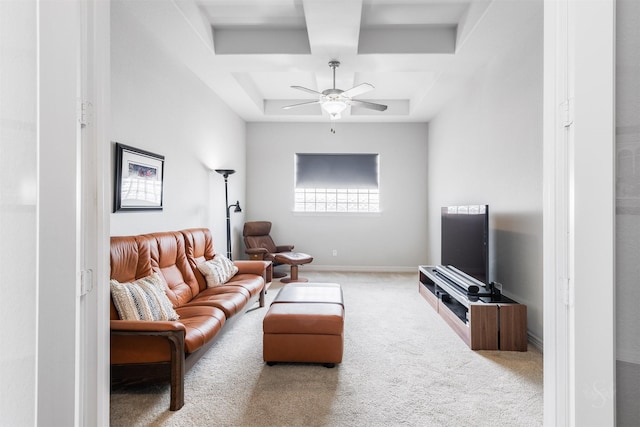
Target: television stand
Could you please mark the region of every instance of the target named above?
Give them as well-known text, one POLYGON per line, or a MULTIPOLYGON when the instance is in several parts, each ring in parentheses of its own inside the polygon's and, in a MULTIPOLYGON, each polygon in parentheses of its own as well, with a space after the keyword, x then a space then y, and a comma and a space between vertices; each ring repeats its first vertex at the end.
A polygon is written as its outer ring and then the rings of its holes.
POLYGON ((419 293, 472 350, 527 351, 527 307, 487 288, 482 284, 450 267, 437 266, 419 266, 419 293))

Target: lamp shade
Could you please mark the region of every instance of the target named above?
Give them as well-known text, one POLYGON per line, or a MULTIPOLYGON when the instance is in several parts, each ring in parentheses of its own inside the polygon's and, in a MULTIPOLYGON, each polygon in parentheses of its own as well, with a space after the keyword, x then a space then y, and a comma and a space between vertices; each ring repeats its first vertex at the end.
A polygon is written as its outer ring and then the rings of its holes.
POLYGON ((225 179, 230 175, 235 173, 235 170, 231 169, 215 169, 216 172, 222 175, 225 179))
POLYGON ((322 103, 322 108, 330 115, 332 119, 337 119, 341 117, 341 112, 347 108, 347 104, 343 101, 337 100, 329 100, 322 103))

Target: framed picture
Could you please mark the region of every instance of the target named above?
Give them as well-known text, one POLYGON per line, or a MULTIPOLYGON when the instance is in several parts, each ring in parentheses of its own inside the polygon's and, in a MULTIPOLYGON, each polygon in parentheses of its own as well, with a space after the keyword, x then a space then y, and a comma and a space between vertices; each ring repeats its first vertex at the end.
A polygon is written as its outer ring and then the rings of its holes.
POLYGON ((163 210, 163 186, 164 156, 131 147, 120 143, 116 143, 116 158, 114 212, 125 211, 163 210))

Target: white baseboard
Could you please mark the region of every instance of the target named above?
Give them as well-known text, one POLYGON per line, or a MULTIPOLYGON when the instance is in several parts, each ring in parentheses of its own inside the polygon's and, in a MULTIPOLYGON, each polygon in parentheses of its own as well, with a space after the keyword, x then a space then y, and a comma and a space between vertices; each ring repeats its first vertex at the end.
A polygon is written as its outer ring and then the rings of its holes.
POLYGON ((418 273, 418 266, 347 266, 325 265, 310 264, 308 265, 301 266, 300 271, 323 271, 348 272, 365 272, 386 273, 384 272, 393 273, 418 273))
POLYGON ((528 332, 528 342, 534 347, 542 353, 544 352, 543 349, 543 340, 539 337, 535 335, 530 332, 528 332))

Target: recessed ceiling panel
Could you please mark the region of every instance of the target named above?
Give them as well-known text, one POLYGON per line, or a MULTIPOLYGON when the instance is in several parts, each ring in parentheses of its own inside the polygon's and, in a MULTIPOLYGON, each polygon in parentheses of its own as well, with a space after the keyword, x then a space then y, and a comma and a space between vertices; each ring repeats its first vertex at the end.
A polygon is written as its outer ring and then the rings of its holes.
POLYGON ((306 94, 289 86, 294 85, 306 87, 313 90, 318 90, 316 83, 315 75, 311 73, 270 72, 256 72, 250 74, 255 84, 258 88, 264 99, 295 99, 299 98, 305 100, 314 100, 313 93, 306 94))
POLYGON ((399 54, 403 53, 420 54, 430 54, 455 53, 457 28, 465 16, 470 4, 470 0, 452 0, 448 1, 436 0, 408 0, 400 2, 389 0, 364 0, 362 11, 361 26, 358 50, 359 54, 399 54))
POLYGON ((286 28, 273 28, 229 27, 219 28, 213 27, 213 37, 214 47, 216 54, 309 54, 310 50, 307 33, 305 29, 286 28))
POLYGON ((361 99, 365 101, 378 103, 382 103, 388 107, 386 111, 378 111, 360 107, 354 104, 350 107, 350 116, 374 116, 378 117, 391 116, 408 116, 410 113, 410 101, 398 99, 392 100, 386 100, 382 102, 378 100, 368 99, 361 99))
POLYGON ((199 0, 198 3, 203 14, 211 25, 215 28, 246 26, 261 27, 295 28, 300 29, 305 27, 305 20, 302 0, 199 0))
POLYGON ((264 114, 271 116, 297 116, 301 115, 306 116, 321 116, 323 113, 320 104, 309 104, 303 105, 290 109, 285 109, 282 107, 309 102, 309 100, 301 99, 292 99, 294 98, 286 100, 277 100, 269 99, 264 101, 264 114))
POLYGON ((216 54, 309 54, 310 50, 303 8, 301 0, 201 0, 199 4, 201 12, 210 24, 212 29, 216 54))
POLYGON ((358 54, 399 54, 404 53, 429 54, 454 53, 456 42, 456 26, 448 25, 411 25, 405 26, 388 25, 384 26, 362 28, 360 32, 358 54))
POLYGON ((362 9, 362 27, 368 27, 386 25, 419 25, 442 24, 457 25, 465 14, 471 2, 470 0, 461 0, 409 1, 405 0, 400 2, 393 0, 365 0, 362 9))
POLYGON ((365 83, 369 83, 375 86, 374 90, 366 94, 367 98, 382 100, 387 99, 411 99, 418 90, 423 87, 428 87, 432 85, 436 75, 435 73, 425 72, 362 72, 356 74, 356 84, 365 83))

